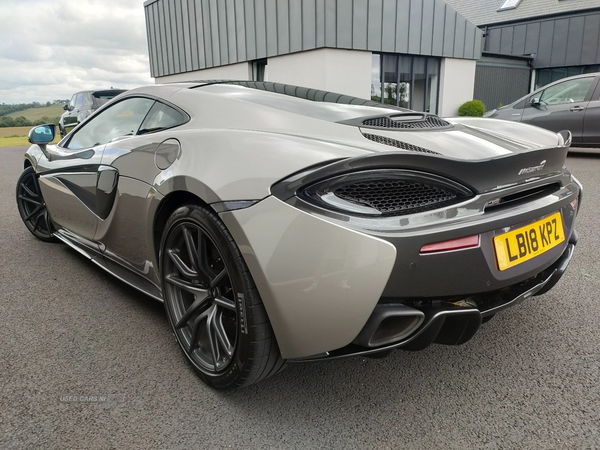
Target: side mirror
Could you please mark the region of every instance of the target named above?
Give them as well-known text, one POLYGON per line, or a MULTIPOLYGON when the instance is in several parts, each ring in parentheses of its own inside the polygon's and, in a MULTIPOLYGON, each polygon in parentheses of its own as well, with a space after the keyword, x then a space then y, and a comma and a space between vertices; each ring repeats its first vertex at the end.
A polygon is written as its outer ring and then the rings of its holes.
POLYGON ((63 107, 63 110, 68 111, 70 110, 70 108, 69 104, 65 104, 63 107))
POLYGON ((541 105, 541 103, 540 98, 536 97, 535 97, 531 99, 530 103, 533 107, 537 107, 541 105))
POLYGON ((28 137, 29 142, 33 144, 45 145, 53 141, 55 137, 56 128, 55 124, 47 124, 34 127, 30 131, 28 137))

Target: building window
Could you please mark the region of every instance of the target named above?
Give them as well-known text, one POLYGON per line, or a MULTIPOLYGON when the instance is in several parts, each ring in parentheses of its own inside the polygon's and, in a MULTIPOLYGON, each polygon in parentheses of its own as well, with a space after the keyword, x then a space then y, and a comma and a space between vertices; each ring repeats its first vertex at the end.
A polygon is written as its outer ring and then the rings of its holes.
POLYGON ((437 113, 437 96, 439 84, 440 59, 431 57, 417 57, 393 54, 373 54, 372 59, 371 88, 371 100, 419 111, 437 113))
POLYGON ((514 9, 518 7, 521 1, 522 0, 505 0, 503 4, 501 6, 497 11, 502 11, 507 10, 514 9))
POLYGON ((252 62, 252 81, 266 81, 266 72, 267 60, 265 57, 264 59, 260 59, 252 62))
POLYGON ((535 90, 555 81, 568 77, 582 74, 600 72, 600 65, 589 65, 587 66, 579 66, 545 69, 539 69, 536 71, 536 75, 535 90))

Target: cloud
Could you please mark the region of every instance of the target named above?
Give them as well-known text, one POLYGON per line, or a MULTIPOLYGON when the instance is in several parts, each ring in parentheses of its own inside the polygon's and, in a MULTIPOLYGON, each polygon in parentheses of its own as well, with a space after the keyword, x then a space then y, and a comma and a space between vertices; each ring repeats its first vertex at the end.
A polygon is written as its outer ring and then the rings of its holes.
POLYGON ((154 82, 150 76, 143 4, 143 0, 0 0, 0 103, 43 102, 50 100, 70 98, 74 92, 87 89, 110 87, 130 88, 154 82))

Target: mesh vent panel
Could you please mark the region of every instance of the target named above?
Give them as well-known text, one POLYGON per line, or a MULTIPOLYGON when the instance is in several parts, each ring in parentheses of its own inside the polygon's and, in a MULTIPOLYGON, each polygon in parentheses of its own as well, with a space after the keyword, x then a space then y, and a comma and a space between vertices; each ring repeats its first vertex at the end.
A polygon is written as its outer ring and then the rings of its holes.
POLYGON ((432 154, 440 154, 436 152, 414 145, 397 140, 377 135, 369 134, 363 134, 366 138, 375 142, 394 147, 406 150, 425 153, 432 154))
POLYGON ((361 181, 335 189, 334 194, 338 197, 350 202, 375 208, 385 215, 401 215, 432 210, 446 205, 453 202, 459 198, 459 194, 440 187, 414 181, 390 179, 392 180, 385 180, 361 181))
POLYGON ((381 128, 412 129, 422 129, 443 128, 451 126, 450 123, 436 116, 428 115, 424 119, 418 120, 408 120, 404 121, 400 120, 394 120, 387 117, 374 118, 365 120, 361 123, 366 126, 381 128))

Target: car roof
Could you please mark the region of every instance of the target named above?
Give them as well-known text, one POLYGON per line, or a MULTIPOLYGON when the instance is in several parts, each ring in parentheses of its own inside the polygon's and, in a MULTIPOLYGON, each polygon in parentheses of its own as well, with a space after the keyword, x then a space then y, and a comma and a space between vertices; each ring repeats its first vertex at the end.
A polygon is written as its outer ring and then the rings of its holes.
POLYGON ((546 88, 549 86, 562 82, 574 79, 590 77, 595 76, 600 76, 600 72, 594 72, 590 73, 585 73, 563 78, 560 79, 547 84, 535 90, 538 91, 546 88))
POLYGON ((290 96, 295 98, 317 102, 344 104, 376 107, 387 109, 398 110, 403 112, 410 111, 407 109, 371 100, 334 92, 282 83, 263 81, 233 80, 201 80, 197 81, 189 81, 177 83, 173 83, 192 90, 205 87, 219 85, 239 86, 255 90, 290 96))
POLYGON ((116 95, 121 93, 126 92, 126 89, 96 89, 94 90, 87 90, 79 91, 72 95, 74 95, 88 93, 92 94, 109 95, 114 93, 116 95))

